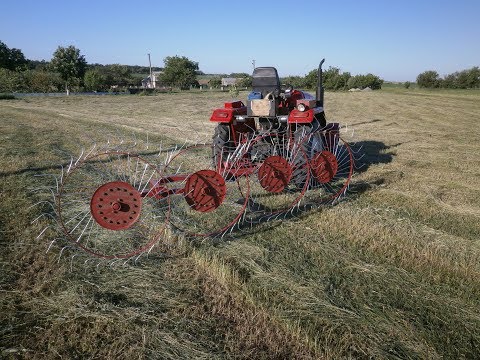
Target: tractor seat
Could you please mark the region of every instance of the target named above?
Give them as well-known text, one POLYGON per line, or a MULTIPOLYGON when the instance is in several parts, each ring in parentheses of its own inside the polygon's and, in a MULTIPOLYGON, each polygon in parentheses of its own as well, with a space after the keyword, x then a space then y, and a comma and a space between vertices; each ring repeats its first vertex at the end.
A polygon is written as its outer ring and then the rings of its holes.
POLYGON ((280 94, 281 85, 276 68, 272 67, 259 67, 254 69, 252 76, 252 87, 254 92, 261 92, 264 98, 268 93, 272 92, 277 98, 280 94))

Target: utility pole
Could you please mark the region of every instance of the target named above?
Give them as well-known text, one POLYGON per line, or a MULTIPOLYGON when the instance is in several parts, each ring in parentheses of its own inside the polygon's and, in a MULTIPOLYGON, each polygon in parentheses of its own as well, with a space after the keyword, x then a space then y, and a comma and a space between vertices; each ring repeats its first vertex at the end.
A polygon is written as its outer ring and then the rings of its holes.
POLYGON ((154 87, 153 84, 153 78, 151 62, 150 53, 148 53, 149 66, 150 76, 150 84, 153 88, 154 87))
POLYGON ((150 76, 152 76, 152 69, 151 62, 150 53, 148 53, 149 65, 150 72, 150 76))
POLYGON ((255 59, 252 60, 253 70, 255 70, 255 59))

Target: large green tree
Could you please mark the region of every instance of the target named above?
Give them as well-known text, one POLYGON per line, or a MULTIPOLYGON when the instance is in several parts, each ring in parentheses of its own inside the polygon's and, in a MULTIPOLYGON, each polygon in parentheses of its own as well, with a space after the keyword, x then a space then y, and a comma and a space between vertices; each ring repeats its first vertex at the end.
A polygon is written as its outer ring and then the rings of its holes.
POLYGON ((24 70, 27 64, 27 60, 21 50, 14 48, 10 49, 6 44, 0 41, 0 68, 4 68, 10 70, 24 70))
POLYGON ((294 88, 297 89, 301 89, 306 87, 305 84, 305 77, 295 76, 288 76, 281 79, 282 84, 286 84, 290 85, 294 88))
POLYGON ((237 86, 241 88, 248 88, 252 87, 252 80, 253 82, 252 76, 246 74, 242 76, 237 78, 237 86))
POLYGON ((423 72, 417 76, 417 83, 420 87, 427 88, 441 88, 464 89, 480 88, 480 68, 476 66, 469 69, 459 71, 446 75, 442 78, 440 78, 438 72, 432 70, 423 72))
POLYGON ((438 72, 433 70, 429 70, 422 73, 418 75, 416 81, 419 87, 426 88, 432 88, 439 87, 441 82, 438 72))
POLYGON ((105 77, 96 69, 90 69, 92 70, 87 70, 84 77, 84 83, 86 90, 91 91, 96 91, 101 90, 105 88, 105 77))
POLYGON ((325 89, 330 90, 347 90, 347 83, 351 75, 349 72, 341 72, 339 68, 330 66, 328 69, 323 72, 323 85, 325 89))
POLYGON ((363 89, 368 87, 372 89, 372 90, 381 89, 381 87, 383 83, 383 79, 382 79, 375 75, 368 73, 370 74, 364 75, 358 75, 350 77, 349 78, 347 82, 347 87, 350 89, 355 88, 359 88, 363 89))
POLYGON ((65 81, 67 95, 69 92, 69 88, 72 83, 77 83, 83 79, 85 72, 87 63, 85 59, 85 56, 80 54, 80 50, 72 45, 66 47, 59 46, 54 53, 50 64, 53 70, 58 72, 63 80, 65 81))
POLYGON ((455 73, 456 77, 456 87, 464 89, 475 88, 476 88, 480 87, 480 68, 478 67, 473 67, 473 68, 461 71, 457 73, 455 73))
POLYGON ((304 80, 304 84, 305 88, 312 89, 314 89, 317 85, 317 77, 318 71, 317 69, 313 69, 305 76, 304 80))
POLYGON ((113 86, 126 86, 132 83, 132 75, 131 70, 128 66, 117 64, 112 64, 106 65, 103 68, 99 69, 101 74, 105 77, 105 83, 108 87, 113 86))
POLYGON ((169 56, 164 59, 164 71, 161 76, 161 80, 165 85, 178 87, 183 88, 187 88, 192 85, 196 84, 196 72, 199 68, 198 63, 190 60, 186 57, 175 56, 171 57, 169 56))
MULTIPOLYGON (((326 90, 343 90, 347 89, 347 83, 351 75, 349 72, 341 72, 340 68, 330 66, 327 70, 323 70, 322 76, 323 86, 326 90)), ((305 76, 305 87, 312 89, 316 88, 317 84, 318 74, 318 69, 314 69, 305 76)))

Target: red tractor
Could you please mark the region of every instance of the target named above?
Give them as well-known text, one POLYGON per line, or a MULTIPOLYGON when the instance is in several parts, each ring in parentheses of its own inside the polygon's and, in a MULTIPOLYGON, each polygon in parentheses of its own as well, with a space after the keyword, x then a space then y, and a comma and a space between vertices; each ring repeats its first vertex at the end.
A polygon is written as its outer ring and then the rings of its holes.
POLYGON ((252 165, 267 162, 265 166, 276 168, 270 172, 262 171, 263 179, 258 179, 273 190, 271 182, 279 184, 274 188, 280 193, 291 180, 299 188, 303 188, 308 177, 308 189, 332 181, 338 170, 338 159, 335 153, 338 145, 339 123, 327 123, 324 110, 324 92, 322 80, 322 68, 323 60, 319 63, 316 95, 315 99, 311 94, 298 90, 287 84, 281 85, 277 71, 274 67, 255 67, 252 77, 252 91, 248 96, 247 105, 240 101, 226 102, 224 107, 213 111, 210 121, 218 123, 213 138, 213 158, 217 172, 225 172, 225 168, 234 169, 235 173, 250 174, 252 165), (239 164, 232 165, 230 160, 236 149, 249 140, 251 141, 247 154, 249 166, 242 165, 243 169, 239 171, 239 164), (310 173, 303 165, 309 163, 310 173), (270 174, 265 178, 265 172, 270 174))

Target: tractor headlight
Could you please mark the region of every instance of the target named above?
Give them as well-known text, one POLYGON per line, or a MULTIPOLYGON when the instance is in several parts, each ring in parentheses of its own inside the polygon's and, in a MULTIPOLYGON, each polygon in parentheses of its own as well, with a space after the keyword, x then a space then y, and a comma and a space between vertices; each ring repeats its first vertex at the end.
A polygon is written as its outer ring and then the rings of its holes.
POLYGON ((303 112, 307 109, 306 105, 302 103, 301 103, 297 105, 297 110, 303 112))

